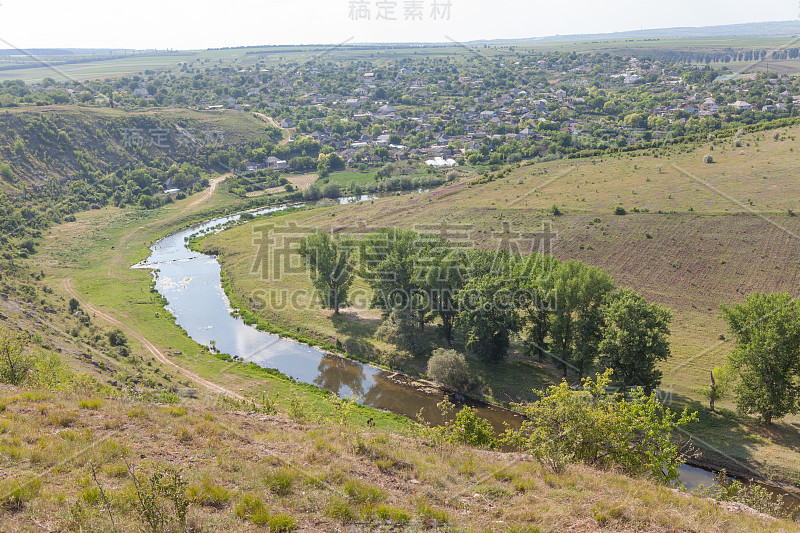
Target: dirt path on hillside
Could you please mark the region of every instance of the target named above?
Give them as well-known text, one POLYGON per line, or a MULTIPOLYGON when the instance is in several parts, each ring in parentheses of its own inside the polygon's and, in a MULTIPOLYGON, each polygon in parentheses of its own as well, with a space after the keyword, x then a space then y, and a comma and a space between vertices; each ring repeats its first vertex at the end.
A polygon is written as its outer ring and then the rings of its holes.
MULTIPOLYGON (((221 393, 243 401, 244 397, 231 390, 207 380, 175 363, 166 356, 148 339, 134 329, 125 325, 121 321, 106 313, 94 307, 83 299, 74 288, 72 278, 64 278, 63 283, 64 290, 71 296, 80 301, 82 306, 107 322, 123 330, 142 344, 160 362, 176 370, 182 375, 214 392, 221 393)), ((199 204, 210 199, 214 193, 218 185, 224 181, 231 173, 209 180, 209 188, 184 208, 167 218, 154 221, 149 224, 138 227, 122 237, 117 246, 118 250, 116 255, 109 265, 108 276, 112 278, 112 267, 122 268, 123 245, 129 241, 135 234, 154 224, 162 224, 178 217, 199 204)))
POLYGON ((275 119, 264 114, 256 112, 252 114, 261 119, 271 125, 277 128, 282 130, 286 134, 284 138, 277 144, 284 145, 288 143, 290 138, 293 134, 292 130, 283 128, 280 125, 275 119))
POLYGON ((218 185, 224 181, 224 180, 232 175, 232 173, 229 173, 216 178, 209 180, 209 188, 200 195, 176 215, 177 216, 194 207, 200 203, 208 200, 214 193, 218 185))
POLYGON ((71 278, 67 278, 63 280, 64 290, 72 297, 76 299, 80 302, 81 306, 98 317, 112 325, 123 330, 129 335, 145 346, 158 361, 172 368, 182 375, 214 392, 220 393, 239 400, 244 400, 245 398, 237 393, 220 385, 214 383, 175 363, 165 355, 151 342, 145 337, 133 328, 127 326, 122 322, 98 309, 86 301, 81 299, 80 294, 74 289, 71 278))

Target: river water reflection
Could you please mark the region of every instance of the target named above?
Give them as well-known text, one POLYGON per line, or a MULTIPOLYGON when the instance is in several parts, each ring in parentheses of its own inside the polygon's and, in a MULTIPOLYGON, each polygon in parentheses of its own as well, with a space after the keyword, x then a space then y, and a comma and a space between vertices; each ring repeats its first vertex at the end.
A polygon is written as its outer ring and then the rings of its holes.
MULTIPOLYGON (((168 300, 167 308, 175 317, 177 322, 198 344, 210 346, 213 342, 217 350, 264 367, 276 369, 298 381, 316 385, 343 398, 357 397, 362 404, 413 418, 422 410, 425 420, 433 424, 444 423, 435 404, 443 399, 443 395, 425 392, 406 384, 392 373, 367 365, 327 354, 317 349, 248 326, 242 320, 231 315, 233 310, 221 286, 221 268, 215 258, 192 251, 187 246, 188 238, 194 234, 219 230, 227 223, 238 219, 241 215, 230 215, 182 230, 155 243, 150 257, 135 268, 157 269, 156 290, 168 300)), ((489 420, 499 433, 506 423, 518 428, 521 418, 509 410, 476 403, 479 416, 489 420)), ((690 491, 702 484, 710 487, 714 482, 711 472, 684 464, 681 470, 681 479, 690 491)), ((256 215, 286 209, 282 206, 252 211, 256 215)), ((370 200, 372 195, 359 198, 339 200, 343 202, 370 200)))

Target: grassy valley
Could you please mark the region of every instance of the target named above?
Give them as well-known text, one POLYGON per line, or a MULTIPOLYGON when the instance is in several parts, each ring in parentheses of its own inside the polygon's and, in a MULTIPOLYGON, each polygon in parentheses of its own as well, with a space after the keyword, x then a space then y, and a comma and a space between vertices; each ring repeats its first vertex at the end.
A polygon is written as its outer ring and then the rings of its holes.
MULTIPOLYGON (((234 303, 253 308, 247 299, 279 287, 313 292, 305 275, 284 277, 278 285, 262 279, 252 269, 256 254, 254 226, 296 224, 300 228, 418 227, 425 224, 468 224, 476 245, 490 248, 497 245, 497 235, 505 223, 517 231, 538 231, 543 221, 551 221, 557 235, 552 252, 560 259, 576 258, 609 271, 618 285, 632 287, 674 312, 671 340, 673 357, 662 365, 664 380, 661 388, 674 404, 700 411, 702 424, 692 431, 703 444, 705 460, 740 471, 750 467, 786 480, 795 480, 797 418, 790 417, 773 429, 764 429, 753 419, 736 415, 730 401, 718 415, 709 414, 699 391, 708 383, 708 371, 724 362, 732 344, 719 313, 719 305, 735 303, 753 291, 795 291, 799 273, 796 261, 800 224, 793 214, 798 205, 795 155, 795 128, 710 142, 693 148, 678 146, 638 154, 521 166, 487 183, 472 185, 477 178, 468 178, 429 192, 294 213, 232 229, 204 240, 201 246, 220 254, 234 303), (705 154, 713 154, 714 164, 702 162, 705 154), (626 215, 614 215, 615 207, 624 207, 626 215), (553 217, 553 204, 561 214, 553 217)), ((302 333, 332 345, 348 346, 355 338, 373 346, 360 353, 377 361, 390 348, 371 338, 380 323, 380 314, 367 308, 368 298, 360 297, 359 306, 336 317, 308 301, 283 310, 254 309, 265 321, 288 331, 294 324, 302 324, 302 333)), ((531 397, 531 390, 557 380, 546 364, 514 356, 497 367, 470 362, 485 382, 484 392, 499 402, 531 397)), ((426 358, 416 358, 408 368, 414 372, 424 372, 426 358)), ((369 293, 365 285, 357 294, 369 293)))

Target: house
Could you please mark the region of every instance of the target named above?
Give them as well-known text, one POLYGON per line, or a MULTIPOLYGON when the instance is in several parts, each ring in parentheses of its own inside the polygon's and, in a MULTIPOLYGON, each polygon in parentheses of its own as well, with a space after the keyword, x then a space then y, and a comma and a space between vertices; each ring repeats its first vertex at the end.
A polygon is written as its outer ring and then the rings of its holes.
POLYGON ((752 109, 752 108, 751 104, 750 104, 745 101, 738 100, 732 104, 731 105, 741 111, 748 111, 752 109))
POLYGON ((390 135, 388 134, 384 134, 379 136, 376 138, 375 144, 380 147, 388 147, 390 135))
POLYGON ((718 110, 719 106, 715 101, 714 98, 706 98, 700 106, 702 110, 706 111, 715 112, 718 110))
POLYGON ((535 111, 539 112, 543 112, 546 111, 547 103, 547 101, 543 99, 536 99, 538 100, 534 100, 531 104, 531 108, 535 111))
POLYGON ((287 168, 287 161, 278 158, 274 156, 269 156, 266 160, 267 167, 272 169, 279 170, 287 168))
POLYGON ((293 128, 295 125, 294 121, 290 118, 285 118, 280 124, 281 128, 293 128))
POLYGON ((395 116, 396 112, 396 110, 391 106, 387 104, 382 106, 381 106, 378 111, 379 114, 386 117, 393 116, 395 116))
POLYGON ((426 160, 425 163, 426 165, 438 168, 454 167, 458 165, 455 160, 451 158, 445 159, 441 157, 435 157, 434 159, 426 160))

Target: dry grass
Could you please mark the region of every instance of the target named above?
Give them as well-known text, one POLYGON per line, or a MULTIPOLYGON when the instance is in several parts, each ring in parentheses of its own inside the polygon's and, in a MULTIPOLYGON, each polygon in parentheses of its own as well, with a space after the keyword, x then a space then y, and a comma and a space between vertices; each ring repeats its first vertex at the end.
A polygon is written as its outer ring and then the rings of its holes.
POLYGON ((87 398, 7 389, 1 401, 7 406, 0 416, 0 470, 6 492, 0 516, 5 531, 31 529, 101 531, 112 529, 112 518, 118 531, 136 531, 144 524, 136 508, 138 499, 127 464, 138 474, 141 487, 147 487, 146 475, 160 465, 181 470, 189 503, 187 523, 197 531, 256 531, 268 525, 273 530, 327 531, 339 528, 409 530, 437 530, 446 525, 457 531, 752 531, 791 531, 789 523, 727 512, 716 503, 622 476, 574 465, 558 476, 547 472, 526 456, 452 447, 434 449, 414 438, 340 424, 298 423, 285 418, 207 408, 195 403, 178 406, 133 405, 107 399, 94 403, 95 409, 81 408, 87 398), (50 412, 72 413, 70 427, 52 423, 50 412))

